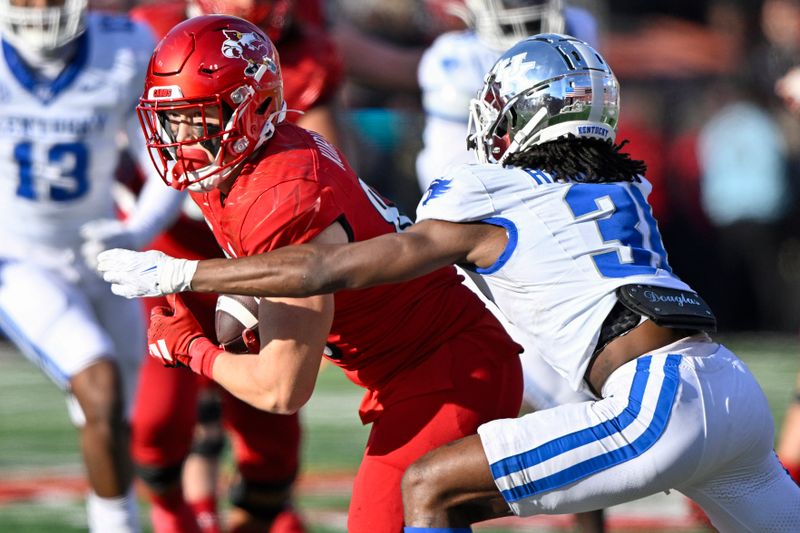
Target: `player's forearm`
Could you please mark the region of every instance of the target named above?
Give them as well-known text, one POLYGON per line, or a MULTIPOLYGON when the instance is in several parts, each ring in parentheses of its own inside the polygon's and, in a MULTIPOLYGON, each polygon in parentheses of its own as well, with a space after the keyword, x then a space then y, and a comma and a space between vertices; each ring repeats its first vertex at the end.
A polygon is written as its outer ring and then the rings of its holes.
POLYGON ((226 352, 217 357, 214 363, 212 374, 214 380, 234 396, 258 409, 278 414, 292 414, 298 411, 308 400, 313 390, 313 381, 310 386, 300 384, 291 379, 280 379, 267 369, 263 368, 265 355, 259 354, 234 354, 226 352))
POLYGON ((209 292, 258 296, 301 297, 332 292, 343 287, 341 280, 332 280, 325 272, 326 265, 322 254, 321 247, 313 245, 298 245, 284 248, 264 254, 235 259, 215 259, 200 261, 191 282, 192 291, 209 292))
POLYGON ((235 259, 220 259, 200 261, 191 282, 191 289, 195 291, 257 296, 300 297, 331 293, 341 289, 361 289, 377 285, 410 280, 442 267, 459 261, 463 256, 462 252, 441 251, 427 245, 421 237, 408 232, 404 234, 391 233, 361 242, 339 245, 309 244, 290 246, 263 254, 235 259))

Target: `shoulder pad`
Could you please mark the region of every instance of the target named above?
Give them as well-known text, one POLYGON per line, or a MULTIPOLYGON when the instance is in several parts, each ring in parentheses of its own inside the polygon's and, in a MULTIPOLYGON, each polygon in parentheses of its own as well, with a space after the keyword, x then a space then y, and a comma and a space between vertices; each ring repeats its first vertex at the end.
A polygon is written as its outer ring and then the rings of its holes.
POLYGON ((444 220, 452 222, 467 222, 486 219, 496 214, 489 194, 480 175, 485 169, 486 165, 473 165, 469 164, 456 167, 442 177, 436 179, 432 182, 423 196, 417 208, 417 220, 432 219, 444 220))

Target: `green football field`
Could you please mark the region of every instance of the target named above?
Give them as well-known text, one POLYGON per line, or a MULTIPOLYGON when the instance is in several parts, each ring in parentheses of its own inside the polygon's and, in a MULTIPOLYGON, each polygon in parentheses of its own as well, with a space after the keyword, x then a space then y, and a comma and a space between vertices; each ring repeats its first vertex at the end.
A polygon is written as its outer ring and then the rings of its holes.
MULTIPOLYGON (((61 394, 9 344, 0 342, 0 532, 40 533, 83 531, 86 523, 81 496, 85 488, 75 433, 69 423, 61 394)), ((339 369, 329 366, 322 372, 313 399, 303 412, 305 426, 304 465, 298 488, 298 505, 314 533, 344 532, 350 485, 367 435, 356 414, 362 391, 345 380, 339 369)), ((759 379, 770 401, 778 426, 790 397, 799 361, 797 340, 792 338, 743 336, 724 339, 748 364, 759 379)), ((608 513, 609 531, 663 533, 678 531, 695 532, 705 531, 693 522, 681 495, 658 495, 610 509, 608 513)), ((543 532, 572 531, 568 517, 536 517, 529 519, 510 519, 474 528, 486 532, 538 531, 543 532)), ((147 505, 142 501, 142 522, 147 525, 147 505)))

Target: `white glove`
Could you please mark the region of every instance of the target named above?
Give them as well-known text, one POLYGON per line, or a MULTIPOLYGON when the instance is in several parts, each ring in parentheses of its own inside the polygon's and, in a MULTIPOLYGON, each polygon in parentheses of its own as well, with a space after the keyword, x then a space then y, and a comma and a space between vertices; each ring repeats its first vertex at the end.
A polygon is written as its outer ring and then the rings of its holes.
POLYGON ((114 248, 138 249, 143 245, 138 233, 130 230, 124 222, 114 219, 96 219, 82 225, 80 229, 80 236, 84 241, 81 247, 81 254, 86 264, 92 269, 97 269, 97 257, 100 252, 114 248))
POLYGON ((112 249, 99 253, 97 269, 106 282, 112 283, 112 293, 129 298, 159 296, 191 290, 191 282, 197 267, 198 261, 174 258, 156 250, 141 252, 123 249, 112 249))

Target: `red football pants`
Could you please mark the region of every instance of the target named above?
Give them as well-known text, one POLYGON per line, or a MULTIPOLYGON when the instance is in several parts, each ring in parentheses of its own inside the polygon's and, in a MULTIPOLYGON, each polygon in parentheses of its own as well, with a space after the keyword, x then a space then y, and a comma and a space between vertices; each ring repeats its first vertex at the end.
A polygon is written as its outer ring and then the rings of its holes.
MULTIPOLYGON (((403 382, 413 383, 415 374, 422 376, 434 371, 448 377, 449 387, 401 399, 383 405, 383 411, 373 423, 365 452, 354 483, 348 518, 348 533, 401 533, 403 526, 403 513, 401 493, 401 478, 407 467, 424 454, 444 444, 475 433, 479 425, 490 420, 517 416, 521 405, 523 384, 517 348, 499 326, 480 327, 460 335, 442 346, 421 365, 402 378, 403 382)), ((401 391, 394 390, 392 395, 402 397, 401 391)))

